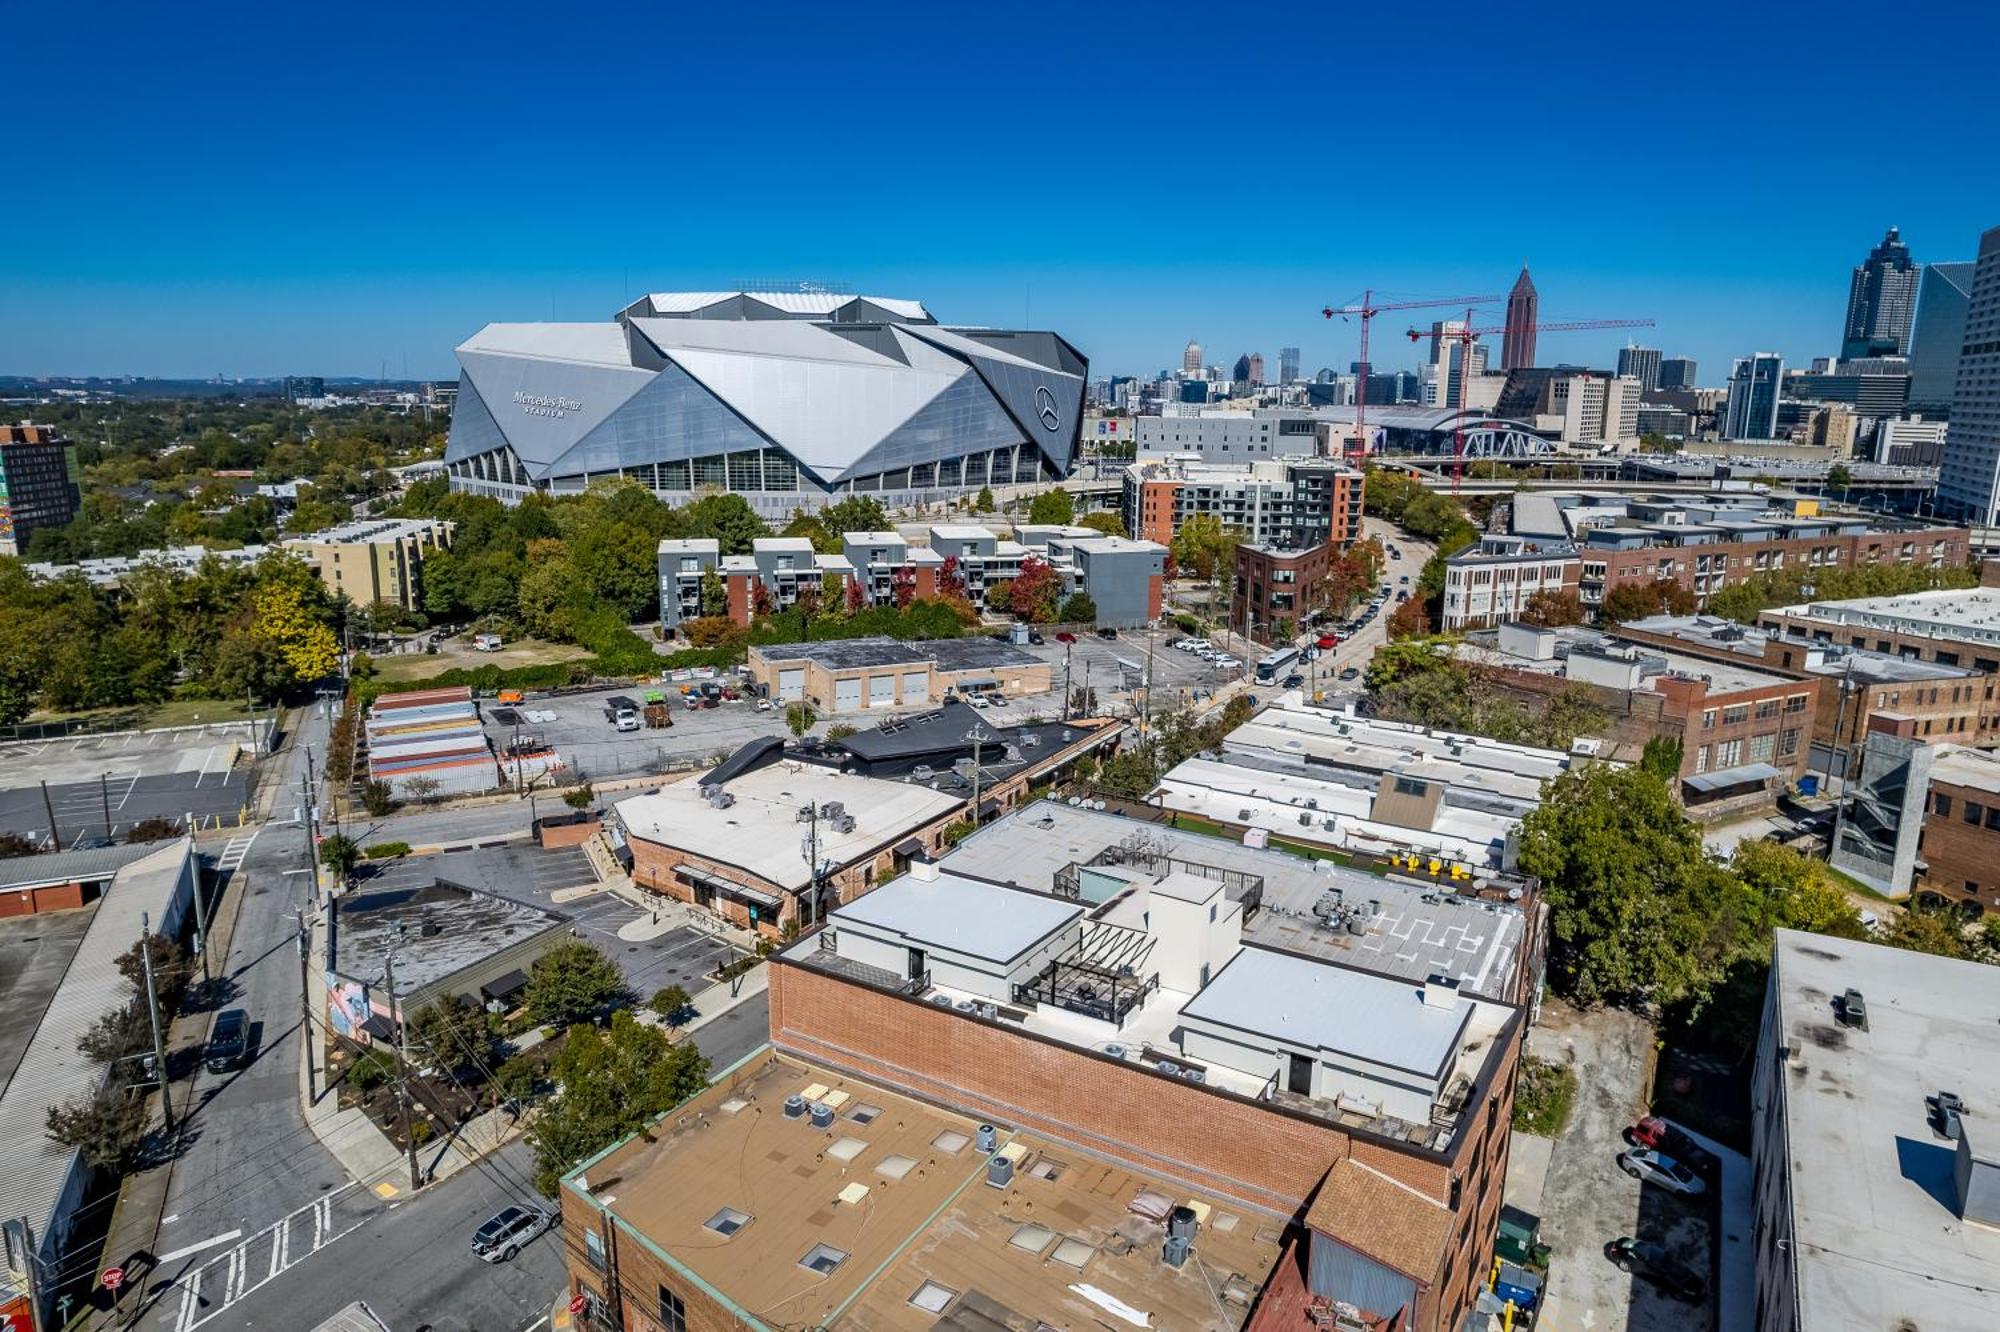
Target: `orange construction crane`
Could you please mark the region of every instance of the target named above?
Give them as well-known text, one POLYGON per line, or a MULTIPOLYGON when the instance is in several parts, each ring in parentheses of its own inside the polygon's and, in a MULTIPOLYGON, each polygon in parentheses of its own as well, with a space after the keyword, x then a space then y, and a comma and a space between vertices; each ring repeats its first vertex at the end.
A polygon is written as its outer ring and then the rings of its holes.
POLYGON ((1386 311, 1464 305, 1470 306, 1499 301, 1501 296, 1486 295, 1377 304, 1373 302, 1373 291, 1368 289, 1358 304, 1323 308, 1323 318, 1358 317, 1360 321, 1360 363, 1363 370, 1357 375, 1355 433, 1344 452, 1348 461, 1355 462, 1367 452, 1366 416, 1367 381, 1372 372, 1369 348, 1371 322, 1376 314, 1386 311))
MULTIPOLYGON (((1505 326, 1494 328, 1473 328, 1473 310, 1468 307, 1463 329, 1445 331, 1441 336, 1459 341, 1462 348, 1460 356, 1458 415, 1455 422, 1452 488, 1454 495, 1459 491, 1463 467, 1465 408, 1470 379, 1470 348, 1478 338, 1491 334, 1502 334, 1509 331, 1505 326)), ((1528 325, 1518 331, 1537 332, 1572 331, 1653 327, 1653 319, 1598 319, 1578 321, 1544 322, 1528 325)), ((1407 337, 1414 342, 1428 335, 1414 327, 1407 329, 1407 337)))

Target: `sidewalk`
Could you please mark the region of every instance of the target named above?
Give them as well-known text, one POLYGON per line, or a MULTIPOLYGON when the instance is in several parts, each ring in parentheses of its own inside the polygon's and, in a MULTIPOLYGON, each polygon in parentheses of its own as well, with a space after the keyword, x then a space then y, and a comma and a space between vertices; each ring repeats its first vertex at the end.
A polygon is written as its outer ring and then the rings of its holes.
MULTIPOLYGON (((408 1190, 408 1167, 404 1155, 359 1108, 339 1109, 337 1091, 329 1089, 323 1025, 309 1045, 310 1059, 299 1064, 301 1110, 307 1126, 353 1180, 387 1200, 408 1190), (311 1096, 309 1086, 318 1088, 318 1098, 311 1096)), ((316 1022, 324 1023, 329 997, 325 982, 326 929, 323 915, 315 913, 309 944, 314 965, 308 967, 316 1022)))

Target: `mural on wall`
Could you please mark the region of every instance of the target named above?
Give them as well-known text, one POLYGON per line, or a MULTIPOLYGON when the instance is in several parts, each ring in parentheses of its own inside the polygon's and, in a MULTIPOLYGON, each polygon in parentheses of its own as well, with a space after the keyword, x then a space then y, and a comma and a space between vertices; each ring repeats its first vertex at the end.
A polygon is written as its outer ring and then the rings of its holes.
POLYGON ((340 1035, 363 1042, 369 1040, 365 1025, 371 1013, 367 987, 357 982, 329 977, 331 1001, 330 1018, 334 1028, 340 1035))

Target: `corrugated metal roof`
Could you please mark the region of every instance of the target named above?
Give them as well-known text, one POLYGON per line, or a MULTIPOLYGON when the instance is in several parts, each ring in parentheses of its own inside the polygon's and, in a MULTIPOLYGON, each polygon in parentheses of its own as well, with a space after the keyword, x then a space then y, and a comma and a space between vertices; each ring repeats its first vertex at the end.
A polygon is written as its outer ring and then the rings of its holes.
POLYGON ((148 855, 157 849, 157 844, 132 844, 61 852, 0 860, 0 891, 50 884, 97 880, 108 877, 124 866, 148 855))
POLYGON ((104 1069, 77 1050, 77 1041, 99 1016, 128 1000, 131 991, 115 963, 139 938, 142 914, 150 915, 154 929, 173 926, 186 903, 176 901, 184 884, 193 883, 191 838, 145 848, 147 854, 123 867, 96 907, 96 913, 12 1078, 0 1093, 0 1143, 7 1144, 8 1169, 0 1172, 0 1217, 26 1217, 41 1234, 75 1164, 77 1152, 58 1146, 45 1134, 49 1107, 91 1095, 103 1084, 104 1069))

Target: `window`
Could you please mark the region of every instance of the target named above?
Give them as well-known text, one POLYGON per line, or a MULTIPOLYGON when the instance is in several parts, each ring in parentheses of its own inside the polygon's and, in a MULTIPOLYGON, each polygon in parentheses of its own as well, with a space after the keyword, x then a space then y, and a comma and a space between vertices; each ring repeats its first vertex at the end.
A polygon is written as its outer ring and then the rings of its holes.
POLYGON ((1767 699, 1757 702, 1754 715, 1761 720, 1776 716, 1779 708, 1779 702, 1775 699, 1767 699))
POLYGON ((1703 711, 1701 722, 1703 729, 1712 729, 1715 724, 1717 714, 1715 709, 1707 709, 1703 711))
POLYGON ((1778 748, 1780 756, 1788 758, 1795 756, 1798 752, 1801 732, 1797 728, 1784 731, 1781 735, 1778 748))
POLYGON ((801 1258, 798 1265, 823 1276, 831 1274, 847 1259, 848 1253, 824 1243, 816 1243, 801 1258))
POLYGON ((601 1271, 606 1270, 606 1261, 603 1237, 597 1230, 591 1229, 584 1232, 586 1256, 591 1265, 601 1271))
POLYGON ((721 1236, 731 1237, 751 1221, 751 1215, 731 1207, 724 1207, 703 1223, 704 1227, 721 1236))
POLYGON ((1716 762, 1719 768, 1727 769, 1737 766, 1742 762, 1743 741, 1739 739, 1722 742, 1716 746, 1716 762))
POLYGON ((1749 710, 1747 705, 1735 705, 1723 709, 1722 720, 1724 725, 1738 724, 1748 719, 1749 710))
POLYGON ((1775 734, 1769 733, 1752 737, 1749 746, 1749 757, 1751 762, 1768 762, 1773 756, 1776 738, 1775 734))
POLYGON ((1981 823, 1986 809, 1981 803, 1967 799, 1964 804, 1961 816, 1963 821, 1968 824, 1977 825, 1981 823))
POLYGON ((1395 790, 1397 794, 1420 797, 1426 795, 1428 790, 1427 782, 1398 776, 1395 781, 1395 790))
POLYGON ((1699 747, 1697 751, 1694 772, 1698 774, 1704 773, 1708 770, 1710 755, 1710 746, 1704 745, 1699 747))
POLYGON ((664 1285, 660 1285, 658 1289, 659 1307, 659 1320, 666 1332, 686 1332, 687 1327, 685 1305, 678 1296, 664 1285))

